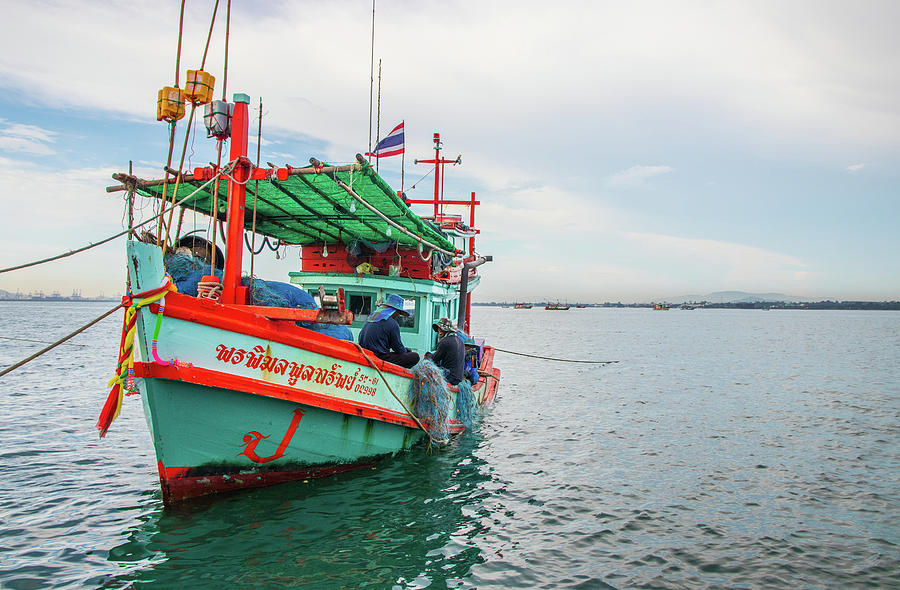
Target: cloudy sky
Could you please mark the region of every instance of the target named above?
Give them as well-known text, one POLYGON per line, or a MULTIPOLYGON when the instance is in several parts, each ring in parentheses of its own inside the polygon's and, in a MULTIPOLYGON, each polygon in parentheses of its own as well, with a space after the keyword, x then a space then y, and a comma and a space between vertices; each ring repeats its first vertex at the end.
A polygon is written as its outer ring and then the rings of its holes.
MULTIPOLYGON (((463 156, 463 165, 447 169, 447 197, 478 196, 479 251, 496 260, 485 267, 478 300, 652 301, 685 294, 729 290, 784 293, 819 299, 900 299, 900 124, 900 3, 889 1, 580 2, 379 0, 376 11, 375 60, 382 59, 382 131, 406 121, 407 155, 404 187, 411 198, 428 198, 433 181, 428 168, 411 160, 432 157, 431 134, 441 132, 447 157, 463 156)), ((141 176, 158 178, 166 157, 167 126, 154 120, 157 89, 174 82, 179 2, 1 0, 6 26, 0 41, 0 268, 54 255, 109 236, 123 228, 122 193, 105 193, 112 172, 126 170, 130 159, 141 176)), ((303 165, 311 156, 343 163, 368 147, 371 0, 256 2, 234 0, 227 91, 251 94, 253 129, 263 100, 262 160, 303 165)), ((34 269, 0 274, 0 290, 118 295, 124 282, 122 240, 34 269)), ((187 0, 181 73, 200 64, 214 0, 187 0)), ((222 91, 224 19, 220 13, 207 63, 222 91)), ((199 127, 185 166, 206 165, 214 156, 214 147, 199 127)), ((298 265, 296 248, 281 260, 259 263, 265 278, 282 279, 298 265)), ((383 160, 380 173, 392 184, 400 185, 400 158, 383 160)))

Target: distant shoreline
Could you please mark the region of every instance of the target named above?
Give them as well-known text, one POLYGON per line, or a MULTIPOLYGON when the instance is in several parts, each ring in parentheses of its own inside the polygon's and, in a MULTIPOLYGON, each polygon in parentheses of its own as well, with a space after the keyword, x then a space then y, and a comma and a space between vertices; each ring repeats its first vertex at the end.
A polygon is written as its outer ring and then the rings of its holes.
MULTIPOLYGON (((740 302, 718 303, 701 302, 680 304, 654 303, 632 303, 628 304, 607 302, 603 303, 570 304, 570 307, 581 306, 588 308, 647 308, 652 309, 658 305, 662 305, 671 310, 728 309, 790 310, 861 310, 900 311, 900 301, 884 301, 880 302, 858 301, 785 302, 761 301, 757 302, 740 302)), ((473 302, 472 306, 513 307, 515 303, 495 302, 483 303, 473 302)), ((534 308, 543 308, 547 302, 533 302, 534 308)))

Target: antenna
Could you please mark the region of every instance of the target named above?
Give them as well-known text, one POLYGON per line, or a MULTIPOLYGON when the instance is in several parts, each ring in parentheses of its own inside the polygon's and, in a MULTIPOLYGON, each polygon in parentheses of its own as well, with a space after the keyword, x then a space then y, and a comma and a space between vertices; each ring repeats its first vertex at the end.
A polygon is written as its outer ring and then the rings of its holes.
POLYGON ((375 0, 372 0, 372 23, 371 42, 370 65, 370 91, 369 114, 369 128, 368 145, 369 163, 371 163, 372 143, 372 120, 373 98, 374 70, 374 48, 375 26, 375 0))

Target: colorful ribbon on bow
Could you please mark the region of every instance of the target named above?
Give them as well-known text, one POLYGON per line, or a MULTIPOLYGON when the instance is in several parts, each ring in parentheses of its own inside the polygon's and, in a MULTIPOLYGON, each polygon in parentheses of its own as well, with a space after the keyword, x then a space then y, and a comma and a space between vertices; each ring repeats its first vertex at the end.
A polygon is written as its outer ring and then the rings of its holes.
MULTIPOLYGON (((125 391, 129 395, 135 391, 134 378, 134 360, 133 349, 136 332, 137 311, 141 308, 161 300, 169 293, 178 290, 167 273, 161 286, 134 295, 130 294, 123 296, 123 305, 127 305, 123 323, 116 374, 107 385, 112 388, 102 409, 96 426, 100 433, 100 438, 104 437, 113 421, 119 416, 125 391)), ((153 358, 160 363, 156 350, 156 343, 163 313, 164 306, 157 315, 152 346, 153 358)))

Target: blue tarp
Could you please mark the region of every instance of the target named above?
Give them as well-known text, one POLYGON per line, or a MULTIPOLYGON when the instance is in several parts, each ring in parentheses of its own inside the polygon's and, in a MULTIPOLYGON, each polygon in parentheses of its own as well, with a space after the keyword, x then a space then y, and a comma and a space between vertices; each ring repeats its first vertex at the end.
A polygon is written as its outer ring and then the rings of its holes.
MULTIPOLYGON (((245 276, 241 281, 242 286, 250 286, 250 301, 252 305, 275 307, 309 309, 318 309, 318 304, 308 292, 290 283, 253 279, 252 284, 250 278, 245 276)), ((168 272, 180 293, 196 297, 198 284, 203 276, 210 275, 210 265, 197 258, 180 254, 166 255, 166 266, 168 272)), ((340 339, 353 341, 352 333, 347 326, 341 325, 304 322, 296 322, 299 326, 340 339)), ((223 272, 217 269, 214 274, 222 281, 223 272)))

